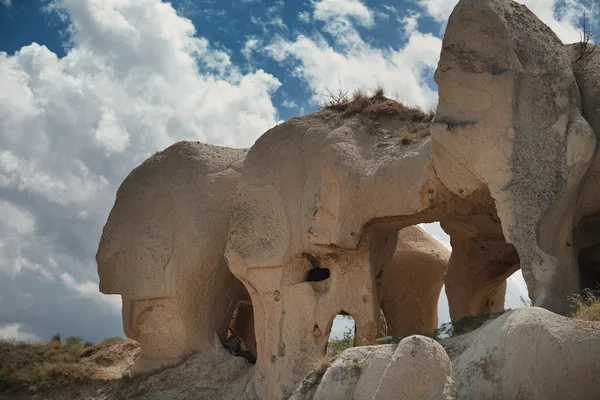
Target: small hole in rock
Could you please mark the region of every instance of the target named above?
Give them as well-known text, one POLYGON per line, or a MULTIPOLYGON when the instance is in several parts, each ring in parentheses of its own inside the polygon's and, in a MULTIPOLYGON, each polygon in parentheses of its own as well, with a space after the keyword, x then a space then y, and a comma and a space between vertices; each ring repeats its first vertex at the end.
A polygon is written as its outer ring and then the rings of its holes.
POLYGON ((317 267, 312 269, 308 272, 307 281, 308 282, 318 282, 323 281, 329 278, 330 276, 330 270, 327 268, 321 268, 317 267))

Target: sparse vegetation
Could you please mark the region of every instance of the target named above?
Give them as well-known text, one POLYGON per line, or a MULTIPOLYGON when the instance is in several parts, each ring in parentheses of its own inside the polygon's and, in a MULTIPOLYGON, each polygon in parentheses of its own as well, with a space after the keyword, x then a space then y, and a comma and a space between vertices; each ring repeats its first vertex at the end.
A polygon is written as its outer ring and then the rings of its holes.
POLYGON ((335 358, 345 350, 354 346, 354 335, 352 327, 347 327, 346 331, 344 331, 342 339, 330 339, 328 343, 327 350, 327 355, 332 358, 335 358))
POLYGON ((437 330, 434 337, 437 339, 453 337, 471 332, 479 328, 486 322, 502 315, 511 309, 498 312, 493 312, 485 311, 475 316, 466 316, 457 321, 443 324, 437 330))
MULTIPOLYGON (((496 318, 508 311, 511 309, 509 309, 499 312, 483 312, 475 316, 465 316, 459 320, 442 324, 439 328, 432 332, 424 333, 417 332, 413 333, 429 337, 435 340, 440 340, 457 336, 471 332, 482 326, 485 322, 496 318)), ((390 336, 389 336, 376 339, 377 344, 397 344, 405 337, 390 336)))
POLYGON ((576 308, 573 314, 573 318, 576 319, 588 321, 595 321, 600 322, 600 289, 598 290, 585 289, 582 294, 573 298, 574 303, 576 308))
POLYGON ((65 339, 65 344, 68 345, 74 345, 81 346, 83 342, 83 338, 80 336, 72 336, 65 339))
POLYGON ((104 379, 100 371, 87 359, 99 350, 123 341, 123 338, 108 338, 98 345, 94 345, 88 341, 82 346, 83 338, 75 336, 66 339, 64 345, 56 341, 38 342, 21 342, 13 340, 0 340, 0 392, 28 390, 30 393, 67 384, 78 383, 99 379, 104 379))
POLYGON ((358 88, 350 95, 350 90, 342 88, 341 84, 336 92, 326 88, 326 92, 323 96, 325 100, 320 105, 320 110, 332 110, 341 112, 347 117, 359 114, 363 114, 375 116, 389 116, 396 117, 404 121, 415 122, 429 122, 433 119, 434 113, 432 110, 426 112, 419 108, 415 107, 408 107, 394 100, 385 97, 386 91, 382 85, 377 85, 370 95, 364 88, 358 88))
POLYGON ((101 343, 103 345, 108 345, 121 342, 125 340, 122 337, 116 336, 115 337, 111 337, 103 340, 101 343))
POLYGON ((64 380, 73 381, 79 381, 87 379, 92 375, 91 367, 78 363, 82 350, 80 346, 67 345, 63 346, 57 343, 50 342, 30 343, 0 340, 0 390, 7 390, 28 389, 33 392, 41 388, 52 386, 64 380))
POLYGON ((586 12, 584 11, 581 21, 580 36, 580 41, 576 44, 575 57, 573 61, 574 71, 576 75, 579 74, 587 68, 597 48, 598 42, 598 37, 592 33, 592 27, 590 26, 590 22, 586 12))

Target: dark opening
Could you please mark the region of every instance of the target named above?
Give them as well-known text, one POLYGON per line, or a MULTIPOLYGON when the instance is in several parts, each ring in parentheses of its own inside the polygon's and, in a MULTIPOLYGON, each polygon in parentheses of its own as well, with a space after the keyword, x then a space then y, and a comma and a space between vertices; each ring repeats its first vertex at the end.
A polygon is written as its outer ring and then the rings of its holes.
POLYGON ((327 268, 314 268, 309 271, 308 274, 307 278, 307 282, 318 282, 323 281, 329 278, 330 278, 330 270, 327 268))
POLYGON ((304 257, 310 262, 313 268, 309 271, 305 282, 318 282, 326 280, 330 277, 330 270, 327 268, 321 268, 319 259, 312 255, 308 253, 303 253, 304 257))

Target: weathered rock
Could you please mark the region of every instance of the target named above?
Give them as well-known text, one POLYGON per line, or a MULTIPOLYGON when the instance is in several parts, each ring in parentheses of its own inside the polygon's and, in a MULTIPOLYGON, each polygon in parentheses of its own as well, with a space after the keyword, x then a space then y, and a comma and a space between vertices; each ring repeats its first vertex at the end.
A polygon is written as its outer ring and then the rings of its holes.
POLYGON ((223 257, 228 228, 228 217, 246 151, 188 142, 180 142, 151 157, 130 173, 119 189, 115 203, 102 234, 97 256, 101 292, 108 294, 121 294, 123 301, 123 322, 125 334, 141 343, 142 353, 134 365, 134 371, 143 371, 177 363, 191 353, 213 348, 215 331, 224 341, 234 306, 243 294, 243 287, 230 272, 223 257))
MULTIPOLYGON (((576 260, 573 252, 572 235, 576 203, 583 177, 593 155, 596 139, 589 125, 581 115, 579 93, 572 69, 571 59, 565 47, 552 31, 524 6, 510 0, 461 0, 450 17, 443 42, 441 57, 435 76, 439 89, 439 102, 432 134, 435 141, 464 165, 479 181, 484 182, 495 201, 506 240, 517 248, 522 270, 534 304, 564 313, 568 308, 567 295, 578 292, 579 286, 576 260)), ((443 182, 452 185, 456 182, 440 176, 443 182)), ((437 163, 436 171, 445 167, 437 163)))
POLYGON ((590 400, 597 399, 600 392, 600 381, 596 378, 600 367, 600 323, 573 320, 536 307, 527 307, 507 313, 489 322, 472 334, 472 342, 453 363, 458 396, 461 400, 480 399, 540 399, 548 400, 571 399, 590 400))
POLYGON ((452 365, 442 346, 431 339, 423 336, 414 335, 404 339, 397 345, 369 346, 352 348, 343 352, 324 373, 320 381, 312 380, 311 374, 298 386, 293 393, 289 400, 344 400, 348 399, 361 400, 391 400, 395 399, 412 400, 447 400, 454 399, 454 388, 452 378, 452 365), (308 391, 308 382, 315 387, 308 391))
POLYGON ((438 301, 443 284, 450 253, 442 244, 418 226, 406 227, 398 232, 398 244, 394 256, 384 264, 382 276, 377 280, 381 280, 381 305, 387 325, 387 335, 400 337, 404 337, 416 333, 426 333, 433 332, 438 326, 438 301))
MULTIPOLYGON (((438 179, 431 157, 461 165, 442 148, 433 148, 434 144, 427 135, 428 121, 424 115, 390 100, 371 98, 364 110, 350 114, 334 108, 285 122, 264 134, 248 152, 232 210, 230 235, 227 242, 226 257, 231 270, 247 287, 254 308, 257 346, 257 371, 255 384, 259 398, 282 398, 310 369, 312 356, 324 353, 334 317, 343 311, 355 318, 357 346, 373 344, 380 330, 380 280, 382 268, 395 252, 399 230, 421 222, 444 221, 473 224, 481 232, 493 232, 502 238, 500 222, 497 218, 493 200, 481 182, 475 183, 467 170, 457 168, 453 177, 459 182, 461 174, 473 184, 468 193, 452 194, 438 179)), ((488 299, 478 296, 483 308, 488 299)), ((398 291, 409 290, 407 284, 398 291)), ((426 326, 433 325, 431 316, 426 326)), ((431 299, 421 300, 431 305, 431 299)))
POLYGON ((406 338, 400 342, 387 367, 380 381, 372 400, 392 400, 397 399, 418 400, 451 400, 455 398, 455 390, 452 378, 453 374, 452 363, 442 346, 432 339, 422 336, 414 335, 406 338))
MULTIPOLYGON (((576 210, 577 214, 576 221, 578 221, 576 230, 574 234, 573 245, 578 256, 581 288, 597 289, 600 281, 600 148, 598 141, 592 162, 586 173, 583 187, 579 196, 576 210)), ((568 47, 572 55, 575 74, 581 95, 583 114, 593 129, 597 139, 600 138, 600 53, 597 47, 591 45, 573 44, 568 47)))
POLYGON ((519 258, 513 245, 506 243, 503 234, 497 230, 497 226, 486 224, 444 222, 442 226, 451 238, 452 251, 445 277, 445 291, 447 296, 451 320, 456 321, 465 316, 475 316, 485 311, 495 312, 504 311, 506 288, 506 279, 519 268, 519 258))
MULTIPOLYGON (((377 216, 412 214, 429 206, 431 196, 424 187, 435 185, 435 176, 429 164, 426 137, 402 145, 402 139, 411 135, 400 115, 410 111, 393 102, 385 101, 378 104, 393 104, 396 118, 381 119, 378 129, 366 114, 348 115, 331 110, 287 121, 264 134, 248 153, 232 211, 231 226, 226 255, 231 271, 246 285, 254 306, 257 346, 257 371, 255 383, 259 397, 267 399, 282 398, 311 368, 311 357, 325 352, 334 316, 343 311, 355 318, 358 345, 373 344, 379 331, 380 305, 375 279, 384 262, 392 256, 396 247, 397 228, 363 234, 363 225, 377 216), (391 198, 392 193, 404 190, 416 195, 391 198), (370 237, 359 246, 362 235, 370 237), (411 169, 412 174, 398 174, 411 169)), ((414 123, 415 128, 422 129, 424 123, 414 123)))

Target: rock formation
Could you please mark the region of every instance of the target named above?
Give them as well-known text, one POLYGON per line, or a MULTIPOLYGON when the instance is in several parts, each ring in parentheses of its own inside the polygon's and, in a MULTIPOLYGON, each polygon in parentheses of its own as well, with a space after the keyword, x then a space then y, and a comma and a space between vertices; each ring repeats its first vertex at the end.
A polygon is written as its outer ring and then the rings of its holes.
POLYGON ((381 283, 381 305, 387 326, 387 335, 401 337, 409 336, 414 333, 429 333, 438 328, 438 303, 450 254, 449 250, 419 227, 413 226, 402 229, 398 233, 398 244, 394 256, 384 264, 381 275, 378 279, 381 283), (397 285, 402 281, 402 291, 397 285))
POLYGON ((508 313, 489 322, 471 335, 470 342, 460 356, 454 360, 454 370, 459 400, 484 399, 573 399, 590 400, 597 399, 600 392, 600 381, 596 378, 600 365, 600 322, 588 322, 569 319, 537 307, 526 307, 508 313))
POLYGON ((552 31, 524 6, 510 0, 461 0, 451 14, 443 41, 441 57, 435 76, 439 89, 439 103, 432 131, 433 139, 463 164, 480 182, 484 182, 495 202, 506 241, 514 245, 519 255, 521 268, 534 304, 559 312, 567 312, 567 296, 579 292, 578 267, 572 244, 575 208, 584 177, 593 155, 596 139, 588 123, 581 114, 581 100, 568 51, 552 31))
POLYGON ((239 173, 246 151, 182 141, 151 157, 130 173, 118 190, 116 200, 103 231, 97 255, 101 292, 107 294, 121 294, 123 301, 123 326, 126 335, 142 344, 142 352, 134 366, 134 371, 144 371, 179 362, 189 354, 213 348, 215 331, 224 342, 234 307, 244 294, 244 288, 229 271, 223 257, 228 228, 228 215, 239 177, 239 173))
MULTIPOLYGON (((511 0, 461 0, 449 18, 435 79, 439 88, 439 104, 434 118, 379 95, 368 97, 363 93, 331 105, 316 113, 286 121, 263 134, 248 151, 182 142, 148 159, 129 175, 121 187, 104 230, 97 256, 101 292, 123 295, 123 321, 126 334, 142 343, 142 354, 134 366, 138 371, 176 363, 188 354, 213 349, 215 331, 221 342, 245 343, 255 363, 252 386, 259 399, 284 399, 313 367, 315 357, 325 354, 334 316, 345 312, 356 321, 356 346, 370 346, 383 331, 399 336, 431 330, 437 326, 437 298, 444 283, 452 319, 503 309, 507 277, 521 268, 534 304, 561 314, 569 312, 570 296, 600 283, 600 157, 596 147, 600 126, 600 57, 599 53, 586 53, 587 46, 564 46, 554 33, 525 7, 511 0), (451 236, 452 256, 414 225, 436 221, 451 236)), ((376 371, 383 371, 380 388, 368 387, 384 399, 391 381, 410 378, 404 366, 406 341, 393 355, 387 350, 352 350, 376 371)), ((436 389, 450 370, 434 345, 420 341, 419 357, 409 362, 427 364, 436 389)), ((350 377, 347 386, 330 389, 336 393, 356 393, 361 384, 350 377)), ((473 374, 465 367, 459 370, 461 392, 473 374)), ((482 359, 476 363, 479 373, 487 368, 482 359)), ((538 388, 527 382, 522 393, 538 388)), ((538 324, 555 324, 550 317, 538 324)), ((425 396, 406 393, 407 398, 425 396)))

